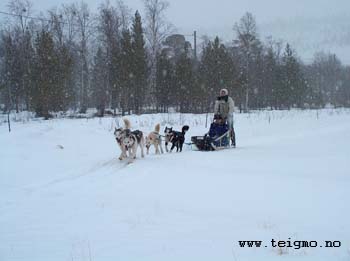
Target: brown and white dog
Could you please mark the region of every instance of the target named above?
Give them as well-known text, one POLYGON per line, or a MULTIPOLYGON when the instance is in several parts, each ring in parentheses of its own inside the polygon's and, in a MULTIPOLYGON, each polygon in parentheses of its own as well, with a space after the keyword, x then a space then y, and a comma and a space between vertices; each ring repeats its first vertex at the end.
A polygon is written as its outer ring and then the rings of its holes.
POLYGON ((137 152, 137 148, 140 147, 141 149, 141 157, 144 157, 144 152, 143 148, 145 144, 145 140, 142 131, 137 130, 135 131, 131 131, 131 125, 129 120, 127 119, 123 119, 124 123, 124 128, 115 129, 114 134, 118 144, 121 150, 121 154, 119 158, 121 160, 125 159, 123 158, 129 158, 129 163, 131 163, 136 157, 137 152), (129 157, 128 157, 127 152, 129 153, 129 157))
POLYGON ((150 133, 149 134, 146 138, 146 144, 147 154, 149 154, 149 150, 152 145, 155 147, 155 152, 156 154, 165 153, 163 152, 162 143, 162 136, 159 134, 160 130, 160 124, 157 124, 154 131, 150 133), (160 152, 159 150, 160 147, 160 152))

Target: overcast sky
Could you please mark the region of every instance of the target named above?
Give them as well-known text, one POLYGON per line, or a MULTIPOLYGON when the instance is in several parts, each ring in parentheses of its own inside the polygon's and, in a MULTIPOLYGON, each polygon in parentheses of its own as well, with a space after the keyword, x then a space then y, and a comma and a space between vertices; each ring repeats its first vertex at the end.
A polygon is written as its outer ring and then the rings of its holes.
MULTIPOLYGON (((237 0, 168 0, 170 6, 167 12, 168 19, 177 29, 177 33, 190 34, 197 29, 198 35, 202 35, 206 34, 212 37, 216 35, 227 41, 234 38, 233 26, 245 12, 249 11, 255 16, 258 26, 261 30, 264 36, 271 34, 277 39, 281 38, 290 42, 295 43, 295 47, 300 50, 300 53, 308 50, 310 58, 316 47, 322 45, 324 42, 329 41, 329 35, 324 33, 324 28, 331 32, 333 27, 335 31, 350 36, 350 0, 237 0)), ((32 0, 33 5, 35 11, 44 11, 64 3, 70 3, 80 1, 78 0, 32 0)), ((129 6, 133 11, 138 10, 143 14, 143 4, 142 0, 124 0, 125 4, 129 6)), ((85 0, 89 5, 92 10, 96 11, 102 0, 85 0)), ((0 11, 6 11, 7 0, 0 0, 0 11)), ((338 51, 339 55, 344 56, 349 53, 350 47, 349 43, 346 50, 338 51)), ((346 62, 350 64, 350 55, 346 62)), ((109 1, 113 3, 114 0, 109 1)))
MULTIPOLYGON (((277 19, 282 19, 298 17, 319 17, 332 15, 343 14, 350 10, 350 0, 296 0, 292 1, 288 0, 231 0, 169 0, 170 6, 167 13, 170 21, 181 31, 185 31, 202 30, 208 30, 209 33, 214 30, 233 25, 246 11, 253 12, 259 24, 273 21, 277 19)), ((73 0, 33 0, 35 10, 45 10, 63 3, 76 2, 73 0)), ((142 10, 143 5, 141 0, 125 0, 124 2, 134 10, 138 9, 142 10)), ((95 10, 102 1, 90 0, 85 1, 95 10)), ((5 9, 8 1, 2 0, 0 4, 1 11, 5 9)))

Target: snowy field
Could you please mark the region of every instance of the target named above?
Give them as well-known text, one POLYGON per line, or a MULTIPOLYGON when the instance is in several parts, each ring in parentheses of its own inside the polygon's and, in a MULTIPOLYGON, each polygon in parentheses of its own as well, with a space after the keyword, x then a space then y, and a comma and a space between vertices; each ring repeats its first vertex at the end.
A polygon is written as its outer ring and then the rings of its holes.
MULTIPOLYGON (((0 124, 0 261, 45 261, 176 260, 318 260, 350 260, 350 110, 340 110, 263 112, 248 114, 235 114, 235 124, 238 148, 215 152, 196 152, 187 145, 182 153, 154 155, 153 148, 150 155, 129 165, 120 162, 117 158, 120 153, 113 136, 113 129, 121 119, 59 119, 47 121, 32 121, 16 122, 12 124, 13 131, 9 134, 5 123, 0 124), (341 242, 341 247, 325 248, 272 248, 272 240, 317 241, 320 246, 326 240, 341 242), (241 248, 237 242, 243 240, 262 240, 264 248, 241 248)), ((148 133, 158 123, 180 129, 184 123, 191 127, 186 137, 188 143, 191 135, 200 135, 206 132, 204 115, 163 115, 129 116, 132 126, 148 133)))

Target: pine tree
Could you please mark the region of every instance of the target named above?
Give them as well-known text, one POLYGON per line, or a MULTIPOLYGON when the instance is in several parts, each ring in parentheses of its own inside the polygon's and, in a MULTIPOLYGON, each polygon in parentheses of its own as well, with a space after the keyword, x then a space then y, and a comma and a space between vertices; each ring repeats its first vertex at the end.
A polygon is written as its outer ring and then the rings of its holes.
POLYGON ((15 55, 16 51, 12 38, 13 37, 9 34, 4 35, 2 40, 3 44, 3 60, 1 69, 1 81, 4 99, 5 111, 9 111, 13 109, 13 102, 14 104, 13 97, 15 92, 17 91, 19 84, 17 81, 17 73, 16 75, 17 68, 15 59, 15 55))
POLYGON ((278 80, 278 61, 272 46, 270 46, 267 51, 267 52, 265 56, 264 76, 263 74, 264 80, 264 88, 262 93, 261 93, 263 101, 263 107, 265 107, 269 106, 272 108, 277 108, 277 92, 279 83, 278 80))
POLYGON ((162 52, 157 58, 156 82, 156 89, 155 93, 156 99, 156 106, 157 112, 168 112, 168 108, 170 105, 171 100, 170 99, 170 95, 172 92, 174 77, 173 73, 174 69, 172 64, 170 60, 167 56, 166 52, 162 52))
POLYGON ((22 59, 21 63, 22 67, 22 83, 23 97, 25 105, 25 110, 30 110, 30 95, 31 89, 33 85, 31 81, 31 69, 33 65, 34 47, 33 49, 32 42, 32 37, 31 32, 27 29, 26 29, 23 36, 22 45, 22 54, 21 52, 22 59))
POLYGON ((38 32, 35 42, 35 58, 34 75, 33 73, 34 80, 34 84, 35 88, 33 88, 32 98, 33 106, 38 117, 43 117, 47 120, 50 116, 49 111, 54 109, 52 105, 55 99, 56 75, 58 61, 56 53, 52 36, 49 32, 43 29, 39 34, 38 32))
POLYGON ((65 44, 56 47, 55 50, 57 58, 57 69, 55 77, 55 85, 54 94, 55 98, 52 105, 54 111, 64 111, 68 109, 70 104, 73 100, 73 95, 72 84, 73 76, 72 72, 73 66, 73 58, 68 48, 65 44))
POLYGON ((99 47, 94 59, 92 74, 92 83, 93 87, 92 92, 93 102, 95 106, 98 111, 98 116, 103 117, 107 106, 108 100, 108 85, 107 83, 108 79, 107 74, 107 70, 108 70, 106 61, 107 59, 101 48, 99 47))
POLYGON ((304 77, 302 73, 301 67, 295 56, 295 55, 289 44, 287 44, 285 50, 283 57, 283 77, 281 97, 282 103, 285 107, 289 109, 295 105, 299 108, 303 106, 305 96, 306 88, 304 77))
POLYGON ((176 97, 179 103, 179 112, 189 112, 193 103, 193 99, 194 97, 192 92, 195 82, 195 77, 193 69, 193 63, 189 55, 188 50, 189 49, 185 48, 185 52, 182 53, 176 63, 175 72, 175 89, 176 97))
POLYGON ((13 35, 9 34, 4 36, 4 84, 8 87, 6 88, 7 94, 7 102, 6 106, 16 110, 16 112, 19 112, 20 108, 21 101, 23 96, 22 82, 21 80, 23 76, 23 67, 21 62, 22 60, 20 49, 21 49, 21 45, 20 40, 18 35, 11 36, 13 35))
POLYGON ((341 106, 348 107, 349 109, 350 105, 350 66, 345 66, 342 71, 342 78, 341 76, 342 81, 342 85, 339 91, 339 102, 341 106))
POLYGON ((120 88, 120 100, 121 106, 122 114, 123 116, 127 110, 130 114, 130 111, 133 105, 132 100, 130 96, 134 88, 133 71, 133 57, 132 40, 130 32, 127 28, 122 33, 121 43, 120 64, 119 74, 120 88))
POLYGON ((143 106, 145 102, 145 96, 146 92, 145 88, 147 85, 147 60, 145 48, 145 43, 143 30, 142 26, 141 17, 138 11, 136 11, 132 26, 132 39, 133 61, 133 70, 132 74, 133 78, 133 93, 132 93, 134 101, 134 109, 136 114, 141 113, 143 106))
POLYGON ((215 99, 220 89, 225 88, 231 91, 237 92, 234 90, 236 74, 236 70, 231 56, 225 46, 226 45, 221 44, 217 36, 212 43, 210 40, 203 50, 202 60, 200 64, 199 74, 201 79, 201 87, 203 91, 203 100, 207 100, 207 110, 209 110, 215 99))
POLYGON ((107 88, 110 94, 110 101, 112 109, 115 111, 118 105, 119 100, 120 86, 120 81, 118 72, 120 65, 120 36, 121 34, 120 29, 122 25, 121 22, 121 18, 119 17, 117 9, 111 5, 109 1, 107 1, 100 6, 99 28, 100 30, 101 47, 103 48, 103 51, 106 55, 106 61, 107 69, 106 67, 107 88))

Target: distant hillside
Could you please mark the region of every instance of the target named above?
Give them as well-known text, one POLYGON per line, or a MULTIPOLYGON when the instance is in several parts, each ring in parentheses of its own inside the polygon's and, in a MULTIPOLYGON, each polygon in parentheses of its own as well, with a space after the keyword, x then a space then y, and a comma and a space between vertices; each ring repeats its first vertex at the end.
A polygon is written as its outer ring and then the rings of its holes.
MULTIPOLYGON (((291 19, 279 19, 266 23, 259 22, 259 18, 257 16, 257 22, 259 34, 262 41, 265 41, 267 37, 271 36, 275 40, 281 40, 284 42, 289 42, 303 60, 307 63, 312 62, 315 53, 319 51, 331 52, 336 54, 344 64, 350 65, 350 15, 348 14, 336 15, 314 18, 298 17, 291 19)), ((222 26, 203 26, 197 29, 199 35, 203 35, 207 34, 211 39, 217 35, 227 43, 231 42, 235 35, 233 29, 233 24, 226 24, 222 26)))
POLYGON ((350 15, 345 15, 344 15, 321 17, 323 18, 308 18, 302 17, 286 20, 277 20, 271 23, 263 24, 259 27, 261 36, 263 38, 270 35, 275 39, 282 39, 291 43, 301 57, 307 62, 311 61, 315 52, 322 51, 335 53, 345 64, 350 64, 350 15))

